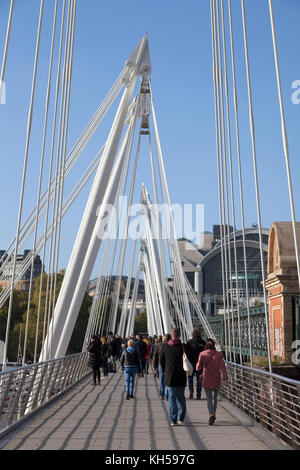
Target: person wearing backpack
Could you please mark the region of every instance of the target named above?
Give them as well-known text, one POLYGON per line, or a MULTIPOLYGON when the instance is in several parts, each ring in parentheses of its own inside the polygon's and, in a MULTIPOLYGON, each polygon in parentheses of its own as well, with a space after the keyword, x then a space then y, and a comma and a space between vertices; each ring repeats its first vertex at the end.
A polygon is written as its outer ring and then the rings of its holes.
POLYGON ((199 354, 199 359, 196 365, 196 370, 199 371, 203 369, 202 379, 202 386, 206 391, 208 411, 209 411, 209 425, 213 425, 216 419, 217 399, 219 390, 221 386, 221 375, 224 381, 228 380, 228 378, 222 352, 220 351, 216 351, 214 340, 210 338, 208 338, 203 352, 199 354))
POLYGON ((137 350, 134 346, 134 341, 130 338, 127 344, 128 346, 123 352, 120 360, 122 369, 124 372, 126 384, 126 400, 129 400, 130 398, 134 398, 133 391, 134 393, 134 385, 136 374, 141 372, 141 363, 139 355, 137 350))
POLYGON ((201 335, 199 329, 194 329, 192 333, 192 338, 186 342, 186 353, 189 360, 193 366, 193 374, 188 377, 188 383, 190 395, 189 396, 190 399, 193 399, 194 393, 194 376, 196 376, 196 399, 199 400, 201 399, 201 394, 202 388, 201 383, 199 379, 201 374, 201 370, 196 371, 196 365, 198 361, 200 353, 204 350, 205 342, 201 339, 201 335))

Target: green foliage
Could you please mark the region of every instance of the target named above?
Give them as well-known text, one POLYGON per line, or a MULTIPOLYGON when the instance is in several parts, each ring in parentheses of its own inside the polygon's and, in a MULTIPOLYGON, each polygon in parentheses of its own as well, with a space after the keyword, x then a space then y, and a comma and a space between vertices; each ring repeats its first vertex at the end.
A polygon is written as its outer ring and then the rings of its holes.
POLYGON ((147 330, 147 315, 146 311, 145 311, 136 315, 135 323, 134 328, 134 334, 138 334, 140 332, 146 332, 147 330))
MULTIPOLYGON (((49 298, 46 299, 47 281, 51 284, 51 277, 44 273, 42 280, 39 326, 37 333, 37 324, 39 304, 41 276, 35 279, 31 300, 28 319, 28 324, 26 346, 26 361, 34 359, 34 353, 36 334, 38 333, 38 339, 37 358, 41 350, 45 320, 46 300, 49 305, 49 298)), ((8 360, 14 363, 17 359, 20 333, 21 330, 21 339, 20 343, 21 349, 23 352, 25 336, 25 328, 27 316, 28 293, 15 290, 13 297, 12 317, 11 320, 8 345, 8 360)), ((91 298, 86 292, 82 304, 69 346, 68 350, 68 354, 72 354, 81 351, 92 302, 91 298)), ((5 340, 8 306, 8 300, 5 305, 0 309, 0 339, 5 340)), ((64 271, 57 273, 55 296, 51 300, 51 305, 53 305, 53 301, 57 300, 64 276, 64 271)), ((46 319, 47 324, 49 319, 46 319)), ((52 281, 54 281, 54 275, 52 281)))

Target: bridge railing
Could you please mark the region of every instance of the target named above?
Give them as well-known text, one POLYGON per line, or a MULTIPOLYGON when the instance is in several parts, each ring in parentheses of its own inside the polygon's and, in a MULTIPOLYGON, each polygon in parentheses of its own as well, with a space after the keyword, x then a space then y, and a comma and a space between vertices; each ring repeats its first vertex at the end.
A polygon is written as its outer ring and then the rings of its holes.
POLYGON ((258 369, 253 369, 233 363, 227 362, 226 364, 229 380, 222 385, 222 394, 231 402, 273 433, 291 446, 296 449, 300 449, 300 382, 258 369))
POLYGON ((89 369, 87 365, 87 352, 77 354, 68 356, 18 368, 5 371, 0 373, 0 436, 9 430, 16 423, 64 391, 88 373, 89 369))

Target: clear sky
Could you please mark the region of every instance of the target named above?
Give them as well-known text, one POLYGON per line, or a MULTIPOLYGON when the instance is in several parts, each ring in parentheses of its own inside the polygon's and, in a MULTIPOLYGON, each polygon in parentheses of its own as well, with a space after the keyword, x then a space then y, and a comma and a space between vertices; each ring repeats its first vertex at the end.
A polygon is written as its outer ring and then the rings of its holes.
MULTIPOLYGON (((205 204, 205 230, 212 231, 212 225, 219 221, 212 65, 210 14, 210 0, 155 0, 144 2, 133 0, 125 1, 78 0, 70 113, 68 149, 72 147, 122 69, 125 62, 144 34, 148 32, 152 69, 151 80, 163 152, 172 202, 183 204, 205 204)), ((258 169, 261 197, 262 225, 268 228, 273 221, 287 221, 291 219, 281 132, 268 4, 268 0, 245 0, 247 19, 257 150, 258 169)), ((0 249, 5 249, 15 235, 25 144, 27 119, 40 0, 16 0, 6 72, 6 105, 0 105, 1 158, 0 175, 1 226, 0 249)), ((300 78, 299 49, 300 0, 273 0, 282 78, 282 86, 287 123, 297 220, 300 220, 300 162, 299 158, 300 138, 299 126, 300 106, 292 103, 292 83, 300 78)), ((240 118, 241 143, 246 211, 246 225, 257 222, 247 97, 240 0, 232 0, 240 118)), ((28 167, 28 179, 25 190, 23 220, 36 201, 44 105, 54 1, 45 0, 45 8, 33 125, 28 167)), ((66 266, 88 195, 89 185, 65 219, 60 262, 60 268, 66 266)), ((111 113, 102 129, 94 137, 66 186, 66 193, 91 158, 103 144, 113 117, 111 113)), ((0 0, 0 59, 3 50, 10 0, 0 0)), ((138 181, 150 182, 150 168, 145 165, 139 172, 138 181)), ((237 198, 237 227, 241 227, 237 198)), ((235 141, 233 133, 233 158, 236 163, 235 141)), ((235 190, 238 198, 238 185, 236 179, 235 190)), ((224 1, 226 17, 228 1, 224 1)), ((234 162, 235 177, 237 166, 234 162)))

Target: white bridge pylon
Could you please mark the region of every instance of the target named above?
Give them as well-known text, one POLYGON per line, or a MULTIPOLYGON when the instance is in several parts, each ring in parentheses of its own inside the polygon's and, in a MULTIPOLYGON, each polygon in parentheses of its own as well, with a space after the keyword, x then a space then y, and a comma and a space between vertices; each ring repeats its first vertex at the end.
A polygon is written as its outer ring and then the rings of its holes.
MULTIPOLYGON (((147 35, 146 34, 126 63, 125 69, 122 73, 122 82, 125 88, 102 154, 70 258, 69 262, 41 352, 39 360, 42 361, 65 355, 102 242, 105 242, 97 286, 87 328, 85 342, 91 333, 103 333, 108 327, 118 332, 121 336, 132 334, 136 313, 136 303, 140 274, 143 272, 149 335, 169 333, 172 327, 177 326, 181 328, 183 339, 188 339, 192 329, 191 306, 203 324, 205 330, 213 336, 209 330, 203 314, 195 296, 190 291, 182 269, 158 131, 151 91, 150 80, 151 65, 147 35), (149 151, 152 173, 154 201, 153 206, 145 185, 142 185, 140 201, 140 222, 144 221, 142 232, 134 242, 121 315, 117 313, 120 302, 121 282, 124 271, 126 253, 128 249, 129 228, 140 145, 142 138, 149 139, 149 151), (124 234, 121 238, 107 236, 106 230, 108 226, 113 226, 112 221, 116 222, 115 211, 108 213, 107 207, 120 208, 120 200, 125 196, 128 179, 130 184, 127 212, 123 227, 118 226, 118 233, 124 234), (118 269, 109 315, 103 306, 105 302, 113 273, 115 257, 119 260, 118 269), (139 121, 140 128, 133 172, 130 177, 130 165, 132 158, 135 132, 139 121), (151 143, 150 116, 152 117, 158 173, 155 171, 154 154, 151 143), (133 97, 138 76, 141 81, 138 93, 133 97), (134 272, 136 266, 134 287, 131 293, 131 285, 134 272), (164 208, 162 215, 157 209, 159 204, 164 208)), ((137 232, 141 229, 138 224, 137 232)))

